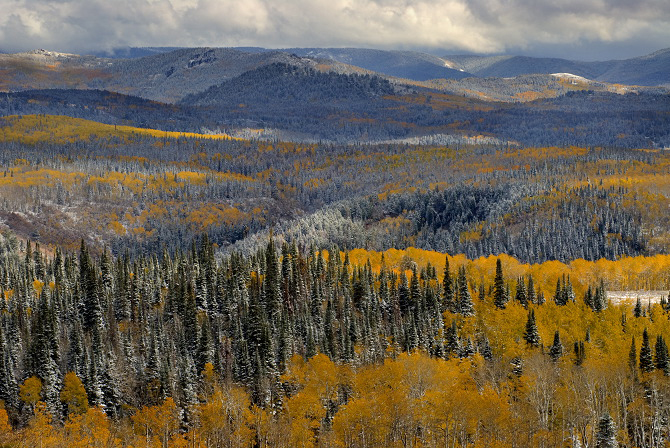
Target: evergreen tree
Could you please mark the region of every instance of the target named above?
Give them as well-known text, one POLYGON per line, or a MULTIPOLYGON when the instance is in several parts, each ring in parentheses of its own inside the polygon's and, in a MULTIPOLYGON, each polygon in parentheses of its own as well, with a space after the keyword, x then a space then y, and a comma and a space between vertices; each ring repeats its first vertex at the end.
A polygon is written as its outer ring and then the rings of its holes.
POLYGON ((95 327, 103 325, 103 313, 101 303, 98 294, 99 290, 96 269, 89 254, 88 249, 83 239, 81 241, 79 261, 80 269, 80 290, 82 295, 81 302, 81 312, 85 330, 90 331, 95 327))
POLYGON ((528 278, 527 288, 526 289, 528 302, 530 303, 537 304, 541 304, 537 302, 537 295, 535 290, 534 281, 532 275, 529 275, 528 278))
POLYGON ((465 266, 461 266, 459 269, 458 284, 458 306, 460 314, 467 317, 475 314, 474 305, 469 291, 468 284, 466 276, 465 266))
POLYGON ((523 306, 526 307, 528 306, 528 299, 527 295, 524 281, 523 277, 519 277, 517 280, 515 300, 523 306))
POLYGON ((525 328, 524 335, 524 339, 529 346, 535 347, 539 347, 541 342, 539 332, 536 323, 534 310, 531 309, 528 313, 528 316, 525 328))
POLYGON ((596 435, 596 448, 618 448, 618 443, 616 437, 616 426, 610 414, 606 412, 600 419, 598 425, 598 429, 596 435))
POLYGON ((265 304, 265 309, 270 321, 276 325, 278 322, 278 317, 281 310, 281 303, 282 299, 281 292, 281 287, 280 268, 272 235, 271 234, 265 253, 265 275, 263 284, 265 304))
POLYGON ((441 313, 447 310, 454 310, 455 300, 454 293, 453 282, 450 270, 449 262, 449 258, 447 255, 445 258, 445 264, 443 284, 443 298, 442 302, 441 313))
POLYGON ((495 306, 500 309, 504 309, 506 305, 507 299, 501 260, 498 258, 496 262, 496 272, 494 280, 493 291, 493 298, 495 306))
POLYGON ((585 305, 592 309, 595 309, 594 303, 594 299, 592 287, 593 286, 589 285, 586 292, 584 297, 584 301, 585 305))
POLYGON ((647 373, 653 371, 654 367, 652 351, 650 344, 649 336, 646 327, 643 332, 643 339, 639 357, 639 365, 640 369, 643 373, 647 373))
POLYGON ((670 362, 667 345, 661 335, 658 335, 656 340, 655 349, 654 363, 656 368, 663 371, 666 376, 670 373, 670 362))
POLYGON ((565 278, 561 279, 561 277, 558 277, 556 289, 554 296, 554 300, 557 305, 562 306, 566 305, 568 301, 568 296, 567 289, 565 283, 565 278))
POLYGON ((458 329, 455 321, 452 321, 451 325, 448 329, 446 333, 446 338, 445 347, 448 354, 455 354, 459 353, 460 349, 460 341, 458 333, 458 329))
POLYGON ((634 308, 633 313, 634 317, 638 318, 643 316, 644 313, 639 296, 636 301, 636 304, 634 308))
POLYGON ((593 302, 593 308, 595 312, 600 312, 607 308, 608 302, 605 286, 603 281, 601 280, 600 284, 596 287, 594 296, 592 300, 593 302))
POLYGON ((14 407, 18 407, 18 386, 12 366, 11 356, 6 343, 1 322, 0 320, 0 398, 7 406, 14 407))
POLYGON ((561 342, 559 331, 555 331, 553 343, 549 351, 549 354, 553 361, 558 361, 563 353, 563 346, 561 342))
POLYGON ((493 354, 492 350, 490 346, 490 343, 487 337, 484 337, 480 344, 479 349, 479 351, 483 358, 488 361, 493 359, 493 354))
POLYGON ((410 291, 407 276, 402 272, 400 278, 400 284, 398 287, 398 302, 400 310, 403 315, 407 315, 411 310, 413 305, 411 299, 410 291))

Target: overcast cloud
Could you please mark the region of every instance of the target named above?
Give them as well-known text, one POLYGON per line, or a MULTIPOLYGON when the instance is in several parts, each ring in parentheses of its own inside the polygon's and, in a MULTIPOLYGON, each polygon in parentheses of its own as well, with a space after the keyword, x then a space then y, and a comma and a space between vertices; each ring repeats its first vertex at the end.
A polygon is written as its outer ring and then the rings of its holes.
POLYGON ((604 49, 620 48, 643 53, 670 46, 670 0, 295 0, 0 0, 0 50, 15 51, 43 48, 61 51, 84 52, 131 46, 259 46, 272 48, 291 47, 360 47, 459 51, 481 53, 499 53, 511 51, 534 53, 547 49, 555 55, 597 59, 604 49))

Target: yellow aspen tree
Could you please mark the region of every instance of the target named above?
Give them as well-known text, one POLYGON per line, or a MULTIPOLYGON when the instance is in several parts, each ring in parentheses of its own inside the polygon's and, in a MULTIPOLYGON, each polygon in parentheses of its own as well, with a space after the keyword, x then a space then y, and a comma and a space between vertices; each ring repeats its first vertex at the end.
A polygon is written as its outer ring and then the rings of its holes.
POLYGON ((82 414, 86 412, 88 408, 88 400, 86 391, 82 382, 74 372, 68 372, 65 376, 63 383, 63 387, 60 394, 60 398, 63 403, 67 405, 68 410, 68 414, 82 414))

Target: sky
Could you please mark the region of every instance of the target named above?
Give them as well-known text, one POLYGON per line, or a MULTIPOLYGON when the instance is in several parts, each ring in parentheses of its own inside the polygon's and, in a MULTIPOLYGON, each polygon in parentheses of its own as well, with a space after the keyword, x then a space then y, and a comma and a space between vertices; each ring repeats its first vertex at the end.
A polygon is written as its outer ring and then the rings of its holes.
POLYGON ((269 48, 306 47, 354 47, 388 49, 419 50, 439 54, 471 53, 480 54, 497 54, 508 53, 590 60, 624 58, 646 54, 670 46, 670 1, 666 0, 0 0, 0 51, 14 52, 40 48, 84 54, 129 46, 257 46, 269 48))

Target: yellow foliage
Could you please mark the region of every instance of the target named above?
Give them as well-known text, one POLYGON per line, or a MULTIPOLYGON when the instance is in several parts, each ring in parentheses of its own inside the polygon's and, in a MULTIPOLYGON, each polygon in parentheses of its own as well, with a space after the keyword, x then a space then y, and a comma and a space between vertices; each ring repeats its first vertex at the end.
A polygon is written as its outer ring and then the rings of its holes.
POLYGON ((569 275, 577 296, 583 295, 589 285, 596 285, 602 278, 610 290, 664 289, 670 276, 670 255, 664 255, 625 257, 615 261, 603 259, 592 261, 577 259, 567 264, 557 261, 549 261, 538 264, 525 264, 510 256, 503 254, 496 256, 481 257, 475 260, 469 260, 463 255, 452 255, 410 247, 404 250, 390 249, 384 252, 369 251, 364 249, 355 249, 348 252, 352 265, 364 265, 369 260, 374 271, 379 272, 383 255, 387 267, 399 272, 405 268, 408 259, 424 267, 429 263, 437 269, 438 275, 444 273, 445 259, 449 258, 450 267, 455 273, 459 266, 465 266, 469 277, 477 281, 490 281, 495 275, 496 259, 501 258, 504 274, 507 281, 532 274, 536 288, 544 292, 547 297, 552 297, 558 279, 569 275))
POLYGON ((148 137, 165 140, 186 139, 229 140, 241 140, 224 134, 217 135, 164 131, 127 126, 109 125, 83 119, 64 116, 44 115, 24 115, 22 116, 8 116, 0 118, 0 142, 16 141, 26 144, 36 144, 42 142, 56 143, 61 144, 74 142, 79 140, 108 139, 116 138, 125 143, 136 140, 141 137, 148 137))
POLYGON ((82 382, 74 372, 69 372, 64 376, 63 387, 60 394, 61 401, 67 405, 68 410, 68 414, 82 414, 86 412, 88 408, 88 400, 86 391, 82 382))
POLYGON ((32 284, 33 288, 38 296, 40 295, 44 286, 44 282, 39 280, 35 279, 32 284))
POLYGON ((241 388, 233 387, 227 390, 217 389, 207 402, 198 407, 198 417, 200 425, 199 432, 200 437, 206 441, 207 446, 228 447, 242 447, 253 446, 254 441, 253 420, 248 394, 241 388))
POLYGON ((37 376, 33 376, 26 379, 19 389, 19 396, 22 401, 30 406, 34 406, 39 400, 41 395, 42 389, 42 382, 37 376))
POLYGON ((151 406, 146 406, 139 410, 132 416, 132 420, 136 434, 145 438, 147 444, 161 446, 165 448, 169 446, 173 437, 178 436, 180 422, 179 415, 179 411, 173 399, 169 396, 161 405, 151 406))
POLYGON ((11 437, 12 433, 12 428, 9 422, 7 411, 3 408, 0 408, 0 443, 4 443, 6 441, 11 437))
POLYGON ((110 428, 110 421, 100 407, 92 407, 87 409, 84 413, 72 413, 64 426, 64 437, 67 442, 69 447, 100 447, 119 446, 119 441, 112 438, 110 428))

